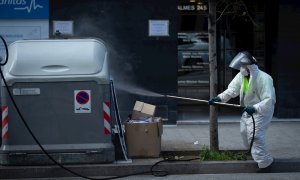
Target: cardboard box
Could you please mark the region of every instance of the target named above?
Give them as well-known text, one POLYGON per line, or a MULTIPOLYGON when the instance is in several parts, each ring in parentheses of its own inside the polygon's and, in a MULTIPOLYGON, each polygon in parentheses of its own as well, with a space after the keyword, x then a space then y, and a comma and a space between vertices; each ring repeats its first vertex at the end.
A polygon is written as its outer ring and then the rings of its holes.
POLYGON ((155 113, 156 106, 142 102, 138 101, 136 101, 133 111, 132 115, 132 119, 135 120, 141 120, 151 117, 153 117, 155 113))
POLYGON ((136 123, 128 122, 125 123, 125 135, 128 154, 131 157, 158 157, 160 156, 161 148, 161 136, 163 132, 163 130, 161 118, 159 118, 158 122, 141 122, 141 121, 136 123))

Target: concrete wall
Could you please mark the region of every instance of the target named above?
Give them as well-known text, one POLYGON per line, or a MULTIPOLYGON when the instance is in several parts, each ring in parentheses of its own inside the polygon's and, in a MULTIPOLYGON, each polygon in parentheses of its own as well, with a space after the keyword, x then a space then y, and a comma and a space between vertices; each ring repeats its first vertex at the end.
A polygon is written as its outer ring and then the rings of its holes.
MULTIPOLYGON (((178 2, 175 0, 166 0, 162 1, 158 0, 100 0, 76 0, 72 1, 50 0, 50 22, 52 28, 52 20, 74 20, 74 27, 75 37, 97 37, 103 39, 109 48, 111 73, 117 86, 131 92, 138 92, 142 94, 149 94, 150 92, 140 90, 140 88, 162 94, 177 94, 177 16, 178 18, 177 6, 178 2), (161 19, 170 20, 169 33, 170 37, 148 37, 148 19, 161 19)), ((169 123, 175 123, 176 119, 176 103, 171 100, 166 100, 165 98, 149 97, 134 95, 124 92, 118 91, 119 104, 123 120, 130 113, 133 107, 135 100, 139 100, 158 105, 157 115, 169 118, 169 123)))

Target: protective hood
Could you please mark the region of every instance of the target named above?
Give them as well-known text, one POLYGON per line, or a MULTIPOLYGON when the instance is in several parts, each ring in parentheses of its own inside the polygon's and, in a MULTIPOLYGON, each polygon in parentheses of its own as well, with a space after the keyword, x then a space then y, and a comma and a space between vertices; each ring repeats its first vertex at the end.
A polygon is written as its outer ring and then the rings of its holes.
POLYGON ((251 64, 253 65, 248 65, 247 68, 249 69, 250 73, 250 74, 252 77, 256 77, 258 75, 259 69, 257 65, 255 64, 251 64))
POLYGON ((241 51, 243 52, 240 52, 234 57, 229 66, 231 68, 238 70, 240 70, 241 66, 244 65, 249 65, 256 64, 256 60, 255 59, 250 53, 246 51, 241 51))

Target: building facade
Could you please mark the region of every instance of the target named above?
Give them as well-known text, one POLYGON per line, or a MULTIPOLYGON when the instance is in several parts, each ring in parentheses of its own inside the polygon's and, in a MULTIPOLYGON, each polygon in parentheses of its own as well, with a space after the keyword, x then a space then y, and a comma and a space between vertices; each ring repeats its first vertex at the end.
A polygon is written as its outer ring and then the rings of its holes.
MULTIPOLYGON (((112 76, 118 89, 118 97, 122 118, 126 119, 130 113, 136 100, 143 101, 157 105, 157 115, 167 119, 167 124, 175 124, 177 120, 208 118, 208 106, 185 101, 179 101, 159 96, 165 94, 204 99, 209 99, 208 42, 208 2, 200 0, 145 0, 141 1, 137 0, 51 0, 47 1, 37 0, 26 0, 24 5, 18 1, 0 1, 0 10, 14 7, 13 11, 0 11, 0 33, 20 31, 19 27, 14 26, 17 22, 21 24, 23 34, 27 32, 26 36, 6 35, 11 41, 24 38, 77 38, 94 37, 102 39, 109 48, 110 68, 112 76), (14 17, 6 15, 18 9, 28 13, 39 11, 42 7, 48 8, 48 14, 43 12, 39 15, 14 17), (70 34, 63 34, 59 37, 55 30, 59 22, 68 23, 59 25, 62 31, 64 27, 70 34), (38 23, 41 28, 25 28, 22 24, 32 22, 31 27, 38 27, 33 24, 38 23)), ((231 60, 237 52, 244 50, 251 52, 258 61, 259 67, 273 77, 277 98, 275 116, 279 118, 300 118, 300 106, 297 101, 300 97, 300 74, 297 66, 300 55, 297 51, 300 43, 300 37, 299 33, 300 5, 299 1, 285 0, 266 1, 253 0, 235 1, 219 0, 217 4, 217 20, 218 84, 219 92, 223 91, 237 72, 228 67, 231 60)), ((232 113, 238 116, 241 112, 221 107, 219 115, 232 113)), ((238 103, 238 99, 233 99, 231 103, 238 103)))

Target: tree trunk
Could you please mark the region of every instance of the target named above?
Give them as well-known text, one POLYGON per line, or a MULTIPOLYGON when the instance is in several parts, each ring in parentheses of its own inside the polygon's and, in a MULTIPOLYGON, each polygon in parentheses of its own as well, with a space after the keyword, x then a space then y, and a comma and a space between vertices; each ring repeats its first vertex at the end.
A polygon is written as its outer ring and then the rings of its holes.
MULTIPOLYGON (((209 0, 209 5, 208 3, 209 9, 208 24, 209 44, 209 61, 210 81, 210 96, 211 98, 216 96, 217 94, 217 86, 218 82, 217 77, 217 62, 216 41, 216 0, 209 0)), ((210 121, 210 149, 215 151, 219 151, 218 132, 218 114, 217 107, 215 106, 210 106, 210 117, 209 115, 210 121)))

